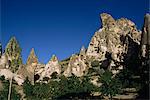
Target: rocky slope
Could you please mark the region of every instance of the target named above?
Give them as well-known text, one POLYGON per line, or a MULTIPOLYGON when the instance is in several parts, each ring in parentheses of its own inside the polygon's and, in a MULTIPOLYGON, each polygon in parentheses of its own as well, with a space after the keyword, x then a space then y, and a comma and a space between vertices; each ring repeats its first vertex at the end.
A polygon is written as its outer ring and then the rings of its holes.
MULTIPOLYGON (((131 21, 125 18, 123 18, 116 20, 110 15, 105 13, 103 13, 102 15, 101 13, 102 28, 101 28, 96 32, 92 38, 86 53, 90 58, 96 59, 102 62, 101 64, 103 67, 103 63, 107 62, 107 60, 109 60, 107 66, 108 64, 109 69, 113 69, 115 67, 119 68, 117 69, 122 69, 123 67, 122 63, 126 60, 130 60, 132 55, 134 55, 135 51, 133 50, 138 50, 138 46, 140 45, 141 34, 141 30, 137 30, 136 25, 131 21)), ((115 70, 112 72, 116 73, 117 71, 115 70)))
MULTIPOLYGON (((21 85, 27 77, 28 77, 30 81, 34 84, 35 78, 34 76, 37 75, 39 76, 38 80, 43 80, 44 77, 48 77, 51 78, 52 73, 57 72, 58 76, 59 75, 61 74, 66 76, 67 77, 71 76, 73 74, 79 77, 80 77, 87 74, 88 73, 88 69, 92 67, 91 63, 96 60, 99 61, 100 68, 108 69, 112 71, 114 75, 120 72, 118 71, 122 69, 126 66, 135 68, 137 63, 132 64, 132 61, 137 61, 137 59, 140 53, 141 53, 143 58, 145 59, 149 59, 149 43, 150 38, 149 40, 150 29, 149 24, 150 15, 146 15, 145 18, 145 23, 142 32, 136 28, 136 25, 131 21, 125 18, 118 19, 116 20, 110 15, 106 13, 104 13, 100 15, 102 23, 102 24, 101 28, 97 31, 95 33, 91 40, 87 49, 87 51, 83 46, 79 54, 73 54, 71 57, 66 60, 62 61, 58 61, 57 57, 53 56, 50 61, 46 64, 41 64, 35 54, 34 49, 32 49, 27 61, 26 65, 20 64, 18 70, 14 76, 16 75, 15 79, 18 84, 21 85)), ((19 48, 19 46, 15 39, 13 37, 6 47, 7 52, 3 53, 1 57, 0 58, 0 76, 4 75, 8 79, 9 75, 13 74, 12 72, 9 68, 10 66, 9 62, 13 60, 14 59, 20 59, 20 55, 19 55, 21 51, 16 51, 19 49, 14 49, 15 45, 19 48), (9 49, 10 47, 14 48, 10 51, 9 49), (11 74, 7 75, 9 74, 6 75, 7 72, 11 74)))

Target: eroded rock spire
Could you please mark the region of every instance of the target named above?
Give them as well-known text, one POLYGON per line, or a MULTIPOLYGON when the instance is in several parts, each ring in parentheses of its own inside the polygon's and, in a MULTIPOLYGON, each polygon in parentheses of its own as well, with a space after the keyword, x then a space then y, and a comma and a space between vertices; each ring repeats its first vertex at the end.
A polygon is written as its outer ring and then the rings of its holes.
POLYGON ((150 59, 149 54, 150 56, 149 52, 150 54, 149 50, 150 52, 150 15, 148 14, 146 14, 144 19, 144 23, 142 32, 141 43, 141 54, 142 52, 141 56, 145 58, 145 57, 148 58, 149 57, 150 59))
POLYGON ((27 61, 27 65, 31 65, 33 63, 38 63, 38 59, 36 55, 35 54, 34 48, 32 48, 29 56, 28 57, 27 61))

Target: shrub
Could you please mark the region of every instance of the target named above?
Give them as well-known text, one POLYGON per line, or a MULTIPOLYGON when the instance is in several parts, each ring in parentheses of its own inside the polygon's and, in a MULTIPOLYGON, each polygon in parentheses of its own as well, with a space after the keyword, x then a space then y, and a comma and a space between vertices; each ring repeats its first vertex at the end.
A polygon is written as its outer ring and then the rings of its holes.
POLYGON ((121 86, 121 85, 119 81, 120 80, 115 79, 117 78, 112 78, 112 73, 107 70, 103 73, 103 74, 100 80, 101 80, 102 84, 101 88, 100 86, 100 91, 102 94, 103 95, 109 96, 110 99, 112 99, 112 95, 113 96, 119 93, 121 86))

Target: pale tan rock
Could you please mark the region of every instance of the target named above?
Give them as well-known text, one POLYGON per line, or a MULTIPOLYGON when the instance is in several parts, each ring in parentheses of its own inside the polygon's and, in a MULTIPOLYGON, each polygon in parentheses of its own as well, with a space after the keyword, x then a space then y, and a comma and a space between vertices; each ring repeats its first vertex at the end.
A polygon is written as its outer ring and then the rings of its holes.
POLYGON ((82 48, 80 50, 80 55, 85 55, 86 54, 86 50, 84 46, 82 46, 82 48))
POLYGON ((80 77, 83 76, 87 68, 87 64, 86 66, 84 59, 85 60, 83 55, 78 55, 80 56, 76 55, 72 55, 72 57, 71 57, 67 68, 64 72, 63 74, 68 77, 69 76, 71 76, 73 74, 76 76, 80 77))
POLYGON ((38 63, 36 68, 35 71, 35 76, 36 74, 41 75, 41 74, 44 70, 45 66, 45 64, 38 63))
MULTIPOLYGON (((102 15, 101 13, 102 28, 101 28, 97 31, 96 31, 89 44, 86 54, 88 57, 94 60, 95 59, 101 61, 105 61, 103 60, 108 59, 106 56, 106 52, 110 53, 111 54, 111 58, 108 58, 115 61, 120 63, 123 62, 124 58, 124 55, 129 54, 128 56, 127 56, 129 60, 131 56, 135 54, 134 53, 133 48, 134 50, 136 48, 135 43, 136 45, 140 45, 140 43, 141 31, 137 30, 135 24, 131 21, 125 18, 123 18, 116 20, 110 15, 105 13, 103 13, 102 15)), ((110 68, 117 65, 111 64, 112 63, 114 63, 113 61, 111 62, 109 68, 112 69, 110 68)), ((118 71, 114 72, 117 73, 117 72, 118 71)))
POLYGON ((38 62, 38 60, 37 55, 36 57, 33 47, 32 49, 29 56, 28 57, 26 65, 26 69, 29 75, 28 76, 28 77, 32 84, 34 84, 34 80, 35 70, 37 66, 38 62))
POLYGON ((0 69, 3 68, 9 68, 9 62, 7 56, 6 57, 5 53, 1 56, 0 61, 0 69))
POLYGON ((4 76, 6 80, 10 80, 12 77, 14 81, 15 80, 18 85, 22 85, 24 81, 24 80, 21 76, 16 74, 17 73, 12 73, 10 69, 0 69, 0 76, 4 76))
POLYGON ((47 77, 51 78, 51 74, 55 72, 57 72, 58 75, 61 74, 61 65, 59 63, 58 59, 54 54, 51 59, 46 65, 43 72, 41 74, 42 79, 43 77, 47 77))

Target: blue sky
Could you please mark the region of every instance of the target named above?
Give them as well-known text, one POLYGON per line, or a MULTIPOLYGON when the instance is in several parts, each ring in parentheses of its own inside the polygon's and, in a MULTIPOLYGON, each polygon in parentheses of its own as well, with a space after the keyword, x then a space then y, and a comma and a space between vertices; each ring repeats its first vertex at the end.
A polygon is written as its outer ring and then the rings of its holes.
POLYGON ((143 22, 144 13, 148 13, 149 4, 148 0, 0 0, 1 6, 1 14, 0 18, 1 18, 0 30, 1 34, 0 41, 2 41, 3 47, 5 47, 11 36, 15 36, 19 42, 22 49, 22 53, 23 61, 25 62, 30 52, 31 48, 34 48, 40 62, 47 63, 53 54, 54 54, 61 60, 70 56, 74 53, 78 53, 83 44, 86 48, 89 43, 91 38, 96 30, 98 30, 101 26, 100 14, 104 12, 111 14, 115 19, 125 17, 131 20, 136 23, 138 29, 141 29, 143 22))

